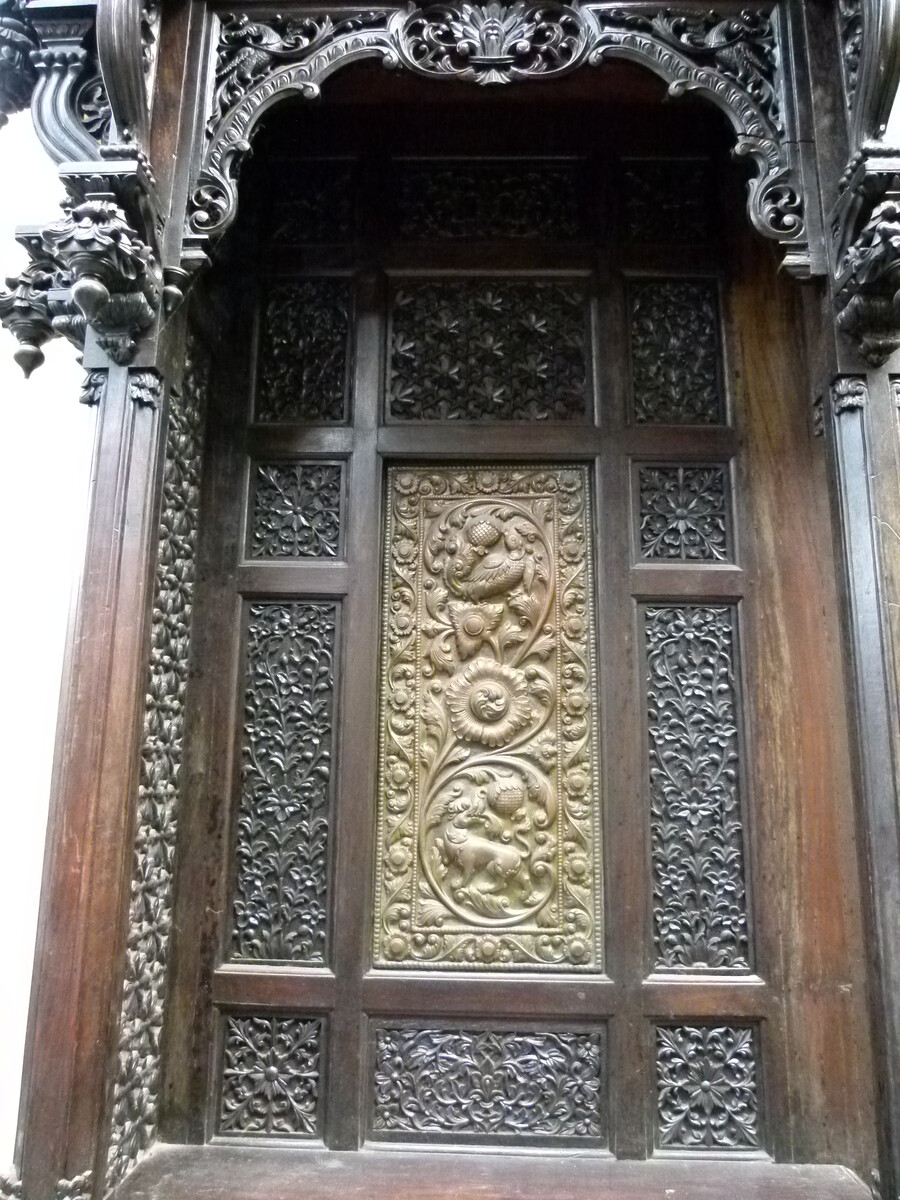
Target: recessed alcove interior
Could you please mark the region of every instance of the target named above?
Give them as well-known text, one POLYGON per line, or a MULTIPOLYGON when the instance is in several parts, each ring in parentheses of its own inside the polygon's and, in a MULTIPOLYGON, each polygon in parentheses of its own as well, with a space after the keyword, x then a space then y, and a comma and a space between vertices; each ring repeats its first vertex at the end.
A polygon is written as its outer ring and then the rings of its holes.
MULTIPOLYGON (((330 272, 374 280, 366 297, 384 296, 383 268, 408 275, 582 272, 596 281, 593 358, 596 398, 583 453, 597 461, 604 900, 604 952, 598 979, 535 977, 517 993, 515 978, 444 977, 419 969, 405 998, 402 972, 372 971, 370 952, 372 849, 368 827, 352 871, 342 860, 347 837, 331 857, 331 929, 349 912, 361 923, 327 973, 300 970, 252 971, 230 961, 220 914, 228 908, 234 778, 212 760, 236 754, 224 731, 199 744, 213 717, 189 716, 185 774, 193 781, 180 831, 171 1027, 166 1030, 161 1142, 119 1188, 117 1195, 173 1200, 213 1186, 223 1196, 455 1198, 477 1194, 504 1200, 678 1196, 717 1199, 740 1185, 749 1199, 848 1200, 865 1194, 848 1172, 872 1162, 873 1096, 860 897, 824 468, 808 415, 803 309, 799 286, 778 273, 778 250, 750 229, 746 211, 747 164, 732 161, 733 132, 723 113, 690 94, 672 101, 654 74, 613 61, 560 79, 486 88, 355 64, 325 81, 321 100, 288 100, 268 110, 241 171, 238 214, 194 306, 199 325, 217 324, 209 417, 210 445, 201 511, 201 573, 196 612, 200 679, 215 681, 229 713, 239 713, 232 560, 246 534, 247 445, 262 446, 276 459, 315 443, 319 457, 344 444, 334 428, 313 443, 297 428, 279 450, 273 431, 247 430, 249 398, 260 369, 259 287, 267 278, 330 272), (752 969, 737 975, 658 973, 640 946, 651 941, 648 833, 641 812, 620 810, 621 795, 642 799, 644 715, 637 710, 642 662, 630 649, 638 607, 656 597, 695 603, 723 597, 741 611, 741 666, 747 876, 755 943, 752 969), (540 1023, 540 1005, 547 1019, 601 1020, 614 1030, 605 1081, 605 1143, 577 1153, 542 1142, 509 1167, 515 1144, 456 1157, 452 1146, 376 1144, 366 1110, 367 1024, 390 1014, 540 1023), (470 238, 463 255, 450 239, 404 243, 394 228, 391 159, 470 160, 574 159, 581 163, 584 242, 534 243, 523 248, 470 238), (698 276, 720 280, 724 429, 641 430, 632 445, 629 332, 624 312, 628 280, 698 276), (224 1014, 255 1010, 324 1013, 330 1036, 326 1065, 355 1037, 354 1066, 323 1086, 324 1124, 310 1145, 223 1137, 218 1125, 224 1014), (760 1144, 744 1152, 668 1155, 656 1132, 652 1022, 747 1023, 763 1033, 757 1079, 763 1112, 760 1144), (734 546, 731 561, 708 576, 631 564, 633 462, 727 458, 734 487, 734 546), (707 234, 689 245, 666 239, 664 224, 651 244, 623 237, 623 197, 629 160, 664 159, 678 192, 677 162, 705 160, 707 234), (354 161, 354 237, 272 240, 275 227, 304 189, 305 162, 343 158, 354 161), (618 764, 618 709, 635 730, 631 766, 618 764), (212 798, 197 782, 211 771, 220 793, 212 798)), ((388 458, 484 458, 496 433, 449 420, 414 452, 414 432, 398 427, 379 399, 372 443, 388 458)), ((517 432, 523 460, 564 455, 560 431, 537 424, 517 432)), ((376 751, 356 728, 338 739, 365 781, 376 751)), ((352 497, 346 514, 379 546, 383 532, 374 497, 368 512, 352 497)), ((367 334, 373 380, 384 380, 384 324, 367 334)), ((358 575, 369 604, 378 607, 371 563, 358 575)), ((360 658, 376 651, 356 640, 360 658)))

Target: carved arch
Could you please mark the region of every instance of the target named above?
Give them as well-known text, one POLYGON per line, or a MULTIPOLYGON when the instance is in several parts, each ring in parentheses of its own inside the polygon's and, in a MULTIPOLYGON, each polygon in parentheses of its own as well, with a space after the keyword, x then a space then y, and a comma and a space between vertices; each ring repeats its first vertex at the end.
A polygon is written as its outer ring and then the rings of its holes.
POLYGON ((189 202, 187 240, 192 246, 220 236, 236 218, 238 173, 263 114, 285 96, 318 97, 323 81, 345 65, 379 57, 385 67, 407 69, 424 76, 462 79, 485 85, 547 79, 618 57, 648 68, 666 83, 671 96, 694 92, 707 98, 726 114, 736 134, 735 154, 752 160, 756 171, 748 189, 749 217, 759 232, 783 245, 787 270, 803 278, 811 272, 800 178, 785 114, 778 12, 772 5, 723 16, 694 9, 552 4, 540 6, 520 0, 514 4, 451 5, 258 20, 245 14, 227 18, 218 30, 213 95, 199 172, 189 202))

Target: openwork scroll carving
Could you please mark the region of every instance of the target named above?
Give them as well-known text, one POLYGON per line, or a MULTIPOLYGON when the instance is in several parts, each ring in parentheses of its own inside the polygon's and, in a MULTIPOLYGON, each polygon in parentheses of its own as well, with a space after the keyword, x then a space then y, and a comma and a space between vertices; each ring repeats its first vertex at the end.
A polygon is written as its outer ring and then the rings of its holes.
POLYGON ((256 20, 244 15, 228 19, 220 30, 216 79, 203 162, 190 203, 189 228, 192 244, 202 249, 204 237, 219 235, 234 219, 237 202, 237 174, 262 113, 281 97, 293 92, 308 98, 318 96, 323 80, 344 65, 366 58, 380 58, 386 67, 402 67, 428 77, 468 80, 483 85, 555 78, 580 66, 619 57, 645 65, 665 81, 672 96, 698 91, 725 112, 737 134, 736 154, 753 160, 757 173, 749 188, 749 217, 762 234, 784 244, 788 269, 802 276, 809 274, 809 257, 797 169, 781 93, 777 28, 767 7, 720 17, 717 13, 666 9, 633 11, 630 7, 535 5, 521 1, 511 4, 443 4, 424 7, 256 20))
POLYGON ((645 613, 647 658, 654 936, 658 969, 749 969, 749 954, 742 823, 739 793, 739 756, 735 686, 736 669, 732 607, 648 608, 645 613))
POLYGON ((260 465, 256 467, 252 515, 250 524, 251 540, 250 552, 254 558, 301 558, 334 557, 338 555, 341 543, 342 468, 339 463, 298 462, 260 465))
POLYGON ((599 885, 597 768, 595 761, 591 535, 587 469, 571 467, 499 469, 391 470, 385 575, 375 959, 379 965, 563 968, 592 968, 599 963, 599 885))
POLYGON ((340 421, 345 419, 347 405, 346 366, 349 320, 349 287, 345 282, 328 280, 295 280, 274 285, 269 292, 262 315, 261 357, 255 417, 262 422, 299 421, 340 421))
POLYGON ((724 420, 721 394, 718 308, 715 283, 710 280, 648 280, 634 283, 629 287, 629 306, 634 414, 637 423, 714 424, 724 420))
POLYGON ((661 1147, 691 1150, 752 1150, 760 1147, 756 1057, 753 1028, 675 1026, 657 1028, 658 1143, 661 1147))
POLYGON ((642 558, 655 560, 722 561, 730 555, 728 519, 727 470, 722 466, 654 465, 638 467, 639 495, 639 547, 642 558))
POLYGON ((588 295, 579 283, 512 283, 505 280, 467 282, 406 283, 393 299, 391 336, 390 414, 393 418, 427 420, 571 420, 585 417, 587 404, 588 295))
POLYGON ((163 1025, 172 920, 172 891, 178 817, 179 772, 182 758, 197 532, 202 425, 209 365, 196 345, 189 351, 182 390, 171 392, 156 587, 151 633, 151 654, 145 714, 125 974, 118 1038, 118 1060, 106 1184, 113 1188, 155 1138, 158 1117, 161 1029, 163 1025))
POLYGON ((478 162, 461 159, 441 162, 401 161, 393 165, 396 182, 396 223, 400 238, 419 239, 460 239, 490 241, 509 239, 575 240, 586 235, 580 205, 581 173, 579 162, 478 162))
POLYGON ((219 1132, 226 1135, 294 1138, 315 1137, 318 1131, 318 1107, 322 1021, 260 1015, 247 1017, 228 1016, 226 1025, 219 1120, 219 1132))
POLYGON ((293 604, 255 604, 250 607, 245 692, 242 793, 237 819, 235 895, 233 905, 232 953, 234 957, 319 963, 324 962, 327 925, 327 874, 333 714, 336 605, 297 602, 293 604))
POLYGON ((605 1136, 605 1040, 603 1029, 572 1032, 402 1027, 378 1027, 375 1042, 375 1095, 373 1127, 376 1135, 398 1134, 414 1140, 504 1140, 566 1137, 602 1141, 605 1136))

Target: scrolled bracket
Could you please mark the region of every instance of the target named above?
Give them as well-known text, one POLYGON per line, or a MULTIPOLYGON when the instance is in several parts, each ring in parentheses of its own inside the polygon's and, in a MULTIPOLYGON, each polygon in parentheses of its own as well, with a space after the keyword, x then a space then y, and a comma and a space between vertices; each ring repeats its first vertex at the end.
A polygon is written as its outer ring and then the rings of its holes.
POLYGON ((735 154, 752 160, 757 170, 749 189, 748 210, 755 228, 784 247, 786 270, 803 278, 811 271, 804 212, 805 200, 793 154, 793 136, 785 116, 778 24, 769 6, 725 16, 695 10, 649 9, 645 4, 614 7, 557 3, 538 5, 520 0, 512 4, 444 4, 388 10, 257 19, 244 13, 229 17, 219 24, 211 102, 200 166, 189 202, 183 264, 188 270, 203 261, 208 245, 228 228, 236 217, 238 173, 262 114, 279 99, 291 93, 309 98, 318 97, 323 80, 343 66, 363 58, 380 58, 384 65, 435 78, 453 78, 486 86, 548 79, 619 56, 647 67, 666 82, 673 97, 692 91, 705 95, 726 113, 736 133, 735 154))
POLYGON ((93 32, 95 6, 91 4, 65 5, 39 0, 27 9, 40 46, 31 53, 31 62, 37 77, 32 103, 32 115, 37 133, 46 151, 56 163, 76 159, 99 159, 101 145, 88 131, 79 113, 76 102, 81 84, 94 71, 93 58, 87 46, 93 32))

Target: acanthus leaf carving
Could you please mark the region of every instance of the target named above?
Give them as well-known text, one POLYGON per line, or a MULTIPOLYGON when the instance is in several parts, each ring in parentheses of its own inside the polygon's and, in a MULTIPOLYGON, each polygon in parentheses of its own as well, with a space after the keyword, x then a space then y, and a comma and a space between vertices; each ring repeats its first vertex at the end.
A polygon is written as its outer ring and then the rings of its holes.
POLYGON ((699 91, 726 112, 737 134, 736 154, 753 159, 757 170, 749 192, 749 214, 758 231, 784 245, 788 270, 804 277, 810 270, 801 192, 783 108, 777 27, 768 9, 748 10, 729 16, 664 9, 654 11, 555 4, 539 6, 520 0, 512 4, 446 4, 295 19, 256 19, 245 14, 227 18, 221 28, 214 95, 207 127, 205 152, 189 205, 186 256, 201 255, 204 240, 224 233, 236 215, 238 171, 262 112, 291 91, 307 98, 318 96, 323 80, 344 64, 378 56, 388 68, 400 66, 423 75, 495 85, 517 80, 554 78, 586 64, 621 56, 649 67, 667 83, 672 96, 699 91))
POLYGON ((839 376, 834 381, 831 389, 832 405, 835 415, 864 408, 868 401, 868 386, 865 376, 839 376))

